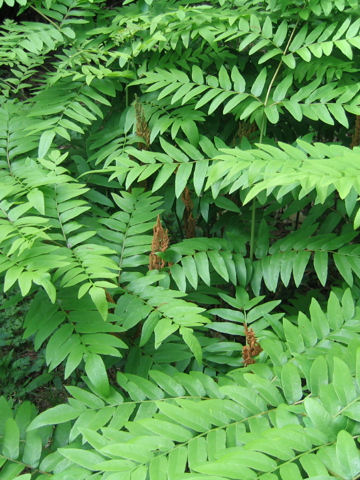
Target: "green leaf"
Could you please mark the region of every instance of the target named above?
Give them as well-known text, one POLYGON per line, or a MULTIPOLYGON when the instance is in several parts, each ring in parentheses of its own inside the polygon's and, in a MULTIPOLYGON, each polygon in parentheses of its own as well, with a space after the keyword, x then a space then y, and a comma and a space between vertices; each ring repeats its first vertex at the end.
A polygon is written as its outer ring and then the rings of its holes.
POLYGON ((188 444, 188 461, 190 469, 193 470, 198 466, 206 462, 207 458, 207 450, 206 441, 204 437, 198 437, 191 440, 188 444))
POLYGON ((294 100, 290 99, 283 102, 284 106, 295 119, 295 120, 300 121, 302 120, 303 114, 300 105, 294 100))
POLYGON ((349 368, 344 361, 340 359, 335 357, 334 360, 333 381, 333 385, 336 393, 342 405, 346 405, 356 398, 356 392, 353 380, 349 368))
POLYGON ((80 415, 82 411, 69 405, 58 405, 39 414, 30 424, 28 428, 28 431, 40 428, 42 426, 59 424, 67 422, 76 418, 80 415))
POLYGON ((150 480, 167 480, 168 476, 167 475, 167 457, 158 455, 153 458, 150 462, 149 469, 150 480))
POLYGON ((270 59, 278 55, 280 55, 282 54, 282 50, 278 48, 272 48, 265 53, 259 58, 258 63, 259 65, 265 63, 270 59))
POLYGON ((171 275, 175 282, 179 290, 185 292, 186 290, 186 279, 184 270, 179 264, 175 264, 170 267, 170 271, 171 275))
POLYGON ((342 125, 346 128, 349 128, 349 125, 347 117, 344 109, 340 103, 329 103, 328 102, 327 107, 332 116, 342 125))
POLYGON ((121 375, 119 371, 117 377, 118 382, 123 388, 127 390, 129 384, 135 385, 142 393, 144 397, 151 399, 160 399, 164 397, 163 391, 159 388, 152 382, 136 375, 128 374, 122 374, 121 375), (121 377, 126 377, 128 383, 123 383, 121 377))
POLYGON ((251 89, 251 94, 257 97, 258 97, 262 94, 265 84, 267 76, 267 69, 265 66, 260 72, 254 82, 251 89))
MULTIPOLYGON (((212 89, 206 92, 202 97, 196 104, 194 108, 196 110, 200 108, 210 101, 215 97, 220 94, 223 93, 221 89, 217 88, 212 88, 212 89)), ((229 93, 231 92, 226 92, 229 93)))
POLYGON ((182 396, 186 393, 182 385, 176 381, 170 376, 163 372, 155 370, 150 370, 149 373, 150 377, 157 383, 157 385, 165 391, 171 396, 175 397, 182 396))
POLYGON ((304 42, 307 35, 308 28, 308 24, 306 23, 297 33, 293 39, 289 47, 289 52, 294 52, 300 48, 301 48, 304 42))
POLYGON ((284 99, 288 90, 292 84, 293 82, 293 75, 294 74, 290 73, 277 85, 274 91, 273 96, 273 101, 278 102, 284 99))
POLYGON ((76 345, 71 351, 67 358, 64 376, 65 379, 69 377, 71 374, 78 366, 81 362, 84 354, 85 353, 85 349, 83 345, 76 345))
POLYGON ((205 83, 204 82, 203 72, 199 66, 195 65, 193 65, 192 68, 192 80, 196 83, 201 84, 205 83))
POLYGON ((81 134, 85 134, 84 133, 83 129, 73 122, 65 118, 62 118, 59 123, 62 126, 66 129, 68 129, 72 130, 81 134))
POLYGON ((285 318, 283 321, 284 332, 289 348, 292 353, 299 353, 303 352, 305 348, 302 337, 299 333, 298 328, 285 318))
POLYGON ((282 60, 290 69, 294 69, 296 66, 296 61, 294 56, 291 52, 290 54, 284 55, 282 56, 282 60))
POLYGON ((224 260, 219 252, 214 250, 210 250, 209 252, 208 250, 208 257, 211 263, 211 264, 215 270, 226 282, 229 281, 229 275, 224 260))
POLYGON ((191 144, 196 146, 199 142, 199 132, 196 124, 193 120, 187 119, 185 119, 181 124, 181 128, 185 134, 191 144))
POLYGON ((66 386, 67 391, 76 399, 88 407, 94 409, 99 409, 104 407, 104 402, 98 397, 92 393, 86 390, 80 388, 76 386, 66 386))
POLYGON ((3 455, 11 459, 17 459, 19 454, 20 434, 18 426, 14 419, 8 418, 5 423, 5 427, 3 439, 2 444, 2 451, 3 455))
POLYGON ((45 215, 45 207, 44 196, 42 191, 36 188, 30 191, 27 196, 28 199, 31 204, 37 211, 43 215, 45 215))
POLYGON ((325 286, 327 278, 328 270, 328 252, 326 251, 316 251, 313 258, 314 268, 317 275, 322 285, 325 286))
POLYGON ((40 158, 44 158, 48 151, 51 146, 53 140, 55 136, 55 132, 52 130, 46 130, 41 134, 39 142, 38 151, 38 157, 40 158))
POLYGON ((104 457, 103 457, 97 453, 92 451, 88 451, 84 449, 70 448, 59 448, 58 450, 60 454, 72 462, 79 465, 92 471, 97 469, 96 467, 100 462, 104 461, 104 457))
POLYGON ((194 289, 196 290, 198 282, 198 277, 196 265, 194 258, 191 256, 186 256, 182 258, 181 263, 182 263, 185 274, 186 277, 194 289))
POLYGON ((278 405, 284 401, 284 400, 278 389, 267 379, 263 378, 256 374, 245 373, 244 378, 248 383, 250 388, 255 388, 265 400, 269 405, 278 405))
POLYGON ((279 26, 273 38, 273 41, 276 46, 279 47, 282 45, 286 38, 287 34, 287 28, 288 28, 286 20, 283 20, 279 26))
POLYGON ((263 105, 261 101, 257 100, 254 100, 249 103, 241 114, 240 117, 241 120, 248 118, 252 113, 263 105))
POLYGON ((244 77, 241 75, 236 65, 234 65, 231 72, 231 78, 234 84, 234 90, 241 93, 245 91, 245 87, 246 85, 244 77))
POLYGON ((232 86, 232 83, 228 74, 224 66, 222 65, 219 70, 219 83, 221 87, 225 90, 231 90, 232 86))
POLYGON ((281 380, 284 393, 285 397, 289 403, 294 403, 302 398, 302 393, 301 378, 297 368, 294 364, 289 362, 282 367, 281 374, 281 380))
POLYGON ((22 461, 33 468, 36 468, 39 464, 42 452, 42 441, 41 436, 38 432, 34 431, 30 431, 26 433, 24 450, 22 458, 22 461))
POLYGON ((24 297, 29 293, 32 283, 33 272, 22 272, 18 278, 18 282, 22 296, 24 297))
POLYGON ((183 427, 167 421, 151 418, 145 418, 140 421, 142 426, 146 427, 150 432, 178 442, 185 442, 189 440, 192 436, 191 432, 183 427))
POLYGON ((262 29, 262 33, 265 38, 271 38, 272 36, 272 24, 271 20, 269 16, 266 16, 262 29))
POLYGON ((155 337, 155 348, 157 349, 165 339, 173 333, 178 329, 178 326, 172 322, 171 321, 170 319, 166 318, 162 318, 157 324, 154 329, 155 337))
POLYGON ((305 47, 300 48, 296 53, 306 62, 310 62, 312 57, 310 52, 309 49, 304 46, 305 47))
POLYGON ((195 192, 198 196, 200 196, 205 180, 207 173, 209 164, 209 160, 200 160, 196 162, 193 177, 193 181, 195 192))
POLYGON ((354 229, 358 229, 360 225, 360 207, 357 211, 357 212, 354 218, 354 229))
POLYGON ((68 244, 72 247, 84 242, 95 235, 96 235, 96 231, 86 231, 73 236, 70 236, 68 239, 68 244))
POLYGON ((178 168, 175 179, 175 194, 177 198, 179 198, 186 186, 189 178, 191 174, 193 165, 191 164, 193 163, 182 163, 178 168))
POLYGON ((352 60, 353 56, 353 54, 352 49, 350 44, 347 40, 343 39, 341 40, 337 40, 336 39, 335 44, 345 56, 351 60, 352 60))
POLYGON ((328 368, 326 360, 323 356, 318 356, 314 361, 311 366, 310 373, 310 388, 313 395, 319 395, 321 386, 328 384, 328 368))
MULTIPOLYGON (((18 478, 17 476, 24 470, 25 466, 24 464, 20 463, 21 464, 7 462, 3 468, 2 467, 1 472, 2 480, 14 480, 18 478)), ((4 459, 2 460, 0 464, 1 466, 3 463, 4 459)), ((24 476, 22 475, 21 474, 20 478, 24 476)), ((26 476, 24 480, 27 480, 26 476)))
POLYGON ((353 277, 351 265, 345 255, 336 253, 334 253, 333 256, 334 261, 337 268, 339 272, 344 279, 348 284, 351 287, 353 284, 353 277))
POLYGON ((202 361, 202 350, 200 344, 198 340, 194 334, 192 329, 185 327, 181 327, 180 329, 180 333, 184 341, 188 346, 194 355, 195 358, 197 362, 201 365, 202 361))
POLYGON ((18 266, 14 266, 12 267, 11 267, 6 271, 3 289, 4 289, 4 293, 5 292, 15 283, 23 269, 23 267, 18 266))
POLYGON ((154 192, 162 187, 168 180, 177 168, 177 166, 174 162, 174 164, 164 164, 161 168, 154 182, 152 187, 152 191, 154 192))
POLYGON ((184 475, 185 467, 186 469, 187 455, 187 449, 185 446, 181 446, 172 450, 169 455, 168 460, 168 471, 169 479, 179 478, 180 475, 184 475))
POLYGON ((265 114, 270 123, 275 124, 278 122, 279 118, 279 114, 278 109, 276 105, 268 105, 270 106, 266 106, 264 109, 265 114))
POLYGON ((203 432, 209 428, 209 424, 206 420, 205 423, 200 417, 196 417, 190 409, 181 408, 178 406, 169 403, 161 402, 157 402, 158 407, 161 413, 170 419, 182 426, 193 429, 197 432, 203 432))
POLYGON ((300 284, 304 275, 305 269, 309 260, 311 253, 307 251, 301 251, 296 253, 293 264, 293 273, 295 285, 298 287, 300 284))
POLYGON ((157 311, 153 311, 148 317, 143 324, 141 332, 140 345, 139 343, 140 347, 141 347, 146 344, 149 340, 159 319, 159 314, 157 311))
POLYGON ((351 434, 344 430, 341 430, 338 434, 337 438, 336 447, 336 455, 343 471, 346 477, 350 479, 358 478, 360 471, 360 455, 359 450, 351 434))
POLYGON ((99 355, 95 354, 88 354, 85 360, 85 371, 89 379, 97 392, 102 396, 107 397, 110 391, 110 387, 105 366, 103 360, 99 355))
POLYGON ((214 98, 209 107, 208 114, 209 115, 211 115, 219 106, 222 103, 228 98, 233 95, 232 92, 225 91, 220 94, 215 98, 214 98))
POLYGON ((281 479, 284 480, 302 480, 303 478, 300 471, 298 466, 296 464, 292 463, 286 463, 288 464, 281 465, 280 470, 281 479))
POLYGON ((89 293, 91 297, 91 298, 102 317, 104 321, 106 321, 108 313, 108 305, 106 297, 105 289, 98 287, 94 286, 90 288, 89 293))
POLYGON ((334 438, 334 433, 332 422, 332 418, 330 414, 326 410, 319 400, 312 398, 307 397, 304 402, 306 412, 315 428, 319 429, 329 437, 329 440, 334 438))
MULTIPOLYGON (((228 478, 242 480, 253 480, 256 478, 254 472, 240 463, 235 460, 232 462, 209 462, 195 468, 195 470, 208 475, 211 475, 210 479, 217 478, 217 475, 224 475, 228 478)), ((218 478, 224 478, 223 476, 218 478)))
POLYGON ((241 102, 247 98, 248 98, 248 94, 244 93, 242 94, 237 94, 234 96, 228 101, 224 107, 223 112, 224 115, 230 112, 231 111, 241 103, 241 102))

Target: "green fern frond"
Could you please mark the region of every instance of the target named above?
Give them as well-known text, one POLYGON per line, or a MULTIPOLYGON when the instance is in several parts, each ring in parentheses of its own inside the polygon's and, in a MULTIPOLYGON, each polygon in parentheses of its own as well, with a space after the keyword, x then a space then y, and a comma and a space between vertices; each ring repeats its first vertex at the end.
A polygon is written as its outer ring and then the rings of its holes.
POLYGON ((219 385, 201 373, 182 374, 172 377, 161 372, 149 372, 153 381, 127 374, 118 374, 118 380, 123 390, 129 394, 132 401, 123 403, 112 401, 108 407, 95 396, 76 387, 68 387, 77 400, 74 406, 57 406, 35 418, 30 427, 31 431, 41 426, 78 418, 70 434, 70 441, 80 434, 92 455, 84 454, 76 447, 61 448, 58 452, 73 464, 93 470, 106 471, 111 465, 116 469, 124 468, 135 475, 148 472, 150 479, 171 478, 174 473, 180 478, 218 478, 226 479, 259 478, 266 472, 273 476, 279 472, 282 479, 298 470, 300 466, 310 473, 315 467, 327 475, 329 471, 355 473, 355 466, 344 465, 340 456, 345 448, 351 448, 355 456, 355 437, 350 426, 358 400, 358 384, 353 374, 354 360, 334 357, 332 383, 322 385, 317 391, 318 370, 311 368, 311 386, 302 387, 301 380, 304 374, 294 362, 278 366, 276 375, 269 367, 253 366, 253 373, 238 370, 219 380, 219 385), (115 429, 122 429, 121 435, 115 429))
POLYGON ((69 377, 82 361, 87 359, 88 355, 106 355, 121 357, 120 350, 128 347, 119 337, 119 333, 124 330, 111 317, 109 322, 105 323, 91 300, 88 296, 78 300, 71 289, 63 289, 55 304, 51 304, 45 294, 40 292, 36 295, 24 322, 25 331, 23 336, 27 338, 34 335, 34 348, 38 351, 47 340, 45 358, 50 370, 56 368, 62 361, 65 365, 65 378, 69 377))

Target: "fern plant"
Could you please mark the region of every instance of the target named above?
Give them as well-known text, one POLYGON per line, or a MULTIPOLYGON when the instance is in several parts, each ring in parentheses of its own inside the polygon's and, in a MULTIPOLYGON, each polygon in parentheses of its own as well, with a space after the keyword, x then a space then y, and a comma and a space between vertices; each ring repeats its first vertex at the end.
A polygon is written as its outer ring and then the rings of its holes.
POLYGON ((300 311, 297 327, 285 318, 282 326, 284 335, 279 338, 273 333, 262 341, 270 360, 234 370, 215 379, 200 371, 181 373, 171 366, 168 371, 150 370, 148 379, 132 374, 118 372, 117 381, 122 390, 105 391, 106 373, 98 371, 92 382, 86 382, 92 392, 75 386, 67 387, 71 396, 68 403, 54 407, 35 417, 29 413, 23 418, 30 405, 24 403, 15 414, 9 407, 1 409, 4 429, 2 449, 6 472, 12 468, 18 475, 26 467, 33 466, 38 479, 51 474, 56 478, 74 475, 89 479, 92 471, 99 478, 157 478, 231 479, 256 478, 271 479, 282 478, 357 478, 359 471, 359 452, 355 442, 359 432, 358 414, 359 392, 358 368, 359 354, 359 318, 350 291, 346 290, 341 303, 333 293, 328 300, 328 312, 324 313, 316 300, 311 306, 309 319, 300 311), (53 424, 57 425, 53 442, 50 448, 48 437, 53 424), (21 442, 21 428, 26 431, 25 450, 21 442), (42 449, 44 437, 49 446, 42 449))
POLYGON ((3 389, 0 412, 0 479, 27 479, 222 480, 355 479, 359 477, 359 302, 360 254, 357 229, 360 225, 358 163, 360 158, 359 7, 358 0, 299 1, 211 0, 207 2, 175 0, 127 0, 114 4, 100 0, 0 0, 4 20, 1 26, 0 163, 0 276, 5 293, 16 286, 31 305, 22 322, 23 337, 33 343, 35 352, 43 348, 49 373, 61 366, 69 400, 43 411, 3 389), (69 385, 69 377, 76 371, 79 385, 69 385))

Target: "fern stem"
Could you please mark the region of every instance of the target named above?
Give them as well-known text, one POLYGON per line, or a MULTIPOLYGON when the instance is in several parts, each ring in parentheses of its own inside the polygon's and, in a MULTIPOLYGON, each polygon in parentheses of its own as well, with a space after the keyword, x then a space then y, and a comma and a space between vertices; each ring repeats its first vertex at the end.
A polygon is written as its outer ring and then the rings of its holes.
POLYGON ((250 242, 250 259, 252 262, 254 254, 255 234, 255 230, 256 210, 256 202, 255 197, 252 202, 251 213, 251 223, 250 242))
MULTIPOLYGON (((273 84, 280 70, 283 60, 281 59, 278 65, 270 82, 266 95, 264 105, 266 106, 268 101, 273 84)), ((284 50, 283 55, 283 56, 287 54, 288 49, 291 43, 296 30, 299 22, 299 19, 298 19, 290 35, 287 43, 284 50)), ((260 134, 262 133, 261 131, 260 134)))
POLYGON ((60 31, 61 29, 57 24, 48 17, 35 7, 32 5, 30 5, 31 8, 42 17, 56 28, 56 29, 60 31))
MULTIPOLYGON (((252 202, 251 213, 251 221, 250 244, 250 260, 253 260, 255 240, 255 232, 256 210, 256 199, 254 198, 252 202)), ((266 94, 264 102, 264 107, 266 107, 268 102, 273 85, 279 72, 283 62, 282 58, 277 67, 269 84, 266 94)), ((265 131, 266 123, 265 112, 263 111, 260 130, 259 141, 260 145, 262 143, 265 131)), ((290 35, 287 43, 284 50, 283 55, 286 55, 298 25, 300 19, 298 19, 290 35)))
POLYGON ((181 237, 183 240, 185 237, 184 232, 182 227, 181 222, 178 216, 176 210, 176 206, 175 208, 175 216, 179 229, 181 237))
POLYGON ((7 124, 7 130, 6 147, 6 157, 9 170, 9 172, 12 176, 12 167, 10 159, 10 155, 9 146, 10 138, 8 126, 7 124))

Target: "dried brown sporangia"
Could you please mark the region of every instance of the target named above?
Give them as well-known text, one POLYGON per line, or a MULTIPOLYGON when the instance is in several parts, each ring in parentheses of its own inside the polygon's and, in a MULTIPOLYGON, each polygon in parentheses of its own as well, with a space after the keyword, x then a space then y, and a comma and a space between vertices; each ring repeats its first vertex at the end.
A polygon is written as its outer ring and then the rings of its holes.
POLYGON ((136 96, 135 104, 136 126, 136 135, 144 139, 145 143, 142 142, 138 143, 138 150, 148 150, 150 145, 150 130, 145 118, 143 106, 136 96))
POLYGON ((153 228, 153 238, 152 243, 151 252, 149 256, 149 271, 154 269, 161 270, 165 265, 165 261, 158 256, 156 252, 164 252, 168 248, 169 244, 168 230, 163 228, 160 220, 160 216, 158 215, 156 224, 153 228))
POLYGON ((187 186, 183 192, 181 197, 183 202, 185 206, 184 217, 184 226, 185 234, 186 238, 191 238, 195 237, 195 233, 196 221, 193 215, 193 204, 190 193, 190 192, 187 186))
POLYGON ((250 365, 255 363, 254 357, 258 355, 262 350, 262 349, 258 342, 255 334, 252 328, 248 328, 246 323, 244 323, 244 327, 246 339, 246 344, 243 348, 243 354, 244 366, 250 365))
POLYGON ((240 121, 239 124, 238 129, 233 139, 232 140, 232 145, 236 145, 239 141, 240 142, 243 137, 249 139, 252 134, 257 131, 258 127, 257 127, 256 123, 250 123, 246 121, 240 121))
POLYGON ((354 147, 359 145, 360 143, 360 117, 358 114, 356 117, 355 123, 355 127, 351 143, 350 148, 354 148, 354 147))

